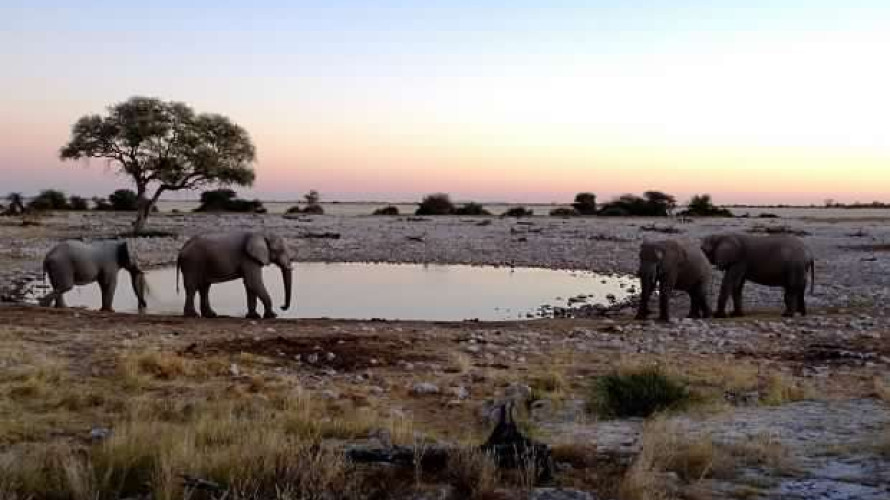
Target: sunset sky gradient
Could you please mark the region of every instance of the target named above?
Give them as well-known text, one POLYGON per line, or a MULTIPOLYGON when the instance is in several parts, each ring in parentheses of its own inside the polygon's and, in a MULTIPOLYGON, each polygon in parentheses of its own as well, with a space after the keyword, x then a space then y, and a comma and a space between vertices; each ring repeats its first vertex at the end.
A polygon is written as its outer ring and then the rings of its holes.
POLYGON ((578 190, 592 190, 602 197, 659 188, 685 198, 695 192, 710 192, 722 203, 820 203, 827 197, 842 201, 890 200, 890 4, 884 1, 764 0, 731 1, 530 1, 368 2, 332 1, 323 2, 119 1, 61 2, 0 0, 0 190, 32 193, 51 186, 82 195, 106 194, 128 182, 111 174, 102 162, 62 163, 57 157, 75 119, 137 94, 187 102, 197 110, 223 113, 249 130, 258 148, 257 183, 244 196, 289 200, 314 187, 328 200, 414 200, 427 191, 448 191, 457 199, 535 202, 566 201, 578 190))

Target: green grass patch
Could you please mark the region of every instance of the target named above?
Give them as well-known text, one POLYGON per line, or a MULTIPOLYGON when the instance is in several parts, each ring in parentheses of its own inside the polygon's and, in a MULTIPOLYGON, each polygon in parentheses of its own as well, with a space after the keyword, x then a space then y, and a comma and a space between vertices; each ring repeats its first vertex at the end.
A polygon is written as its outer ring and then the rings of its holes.
POLYGON ((604 418, 647 417, 659 411, 674 408, 690 401, 690 392, 684 383, 668 376, 656 369, 648 368, 635 372, 623 374, 618 373, 597 377, 594 382, 588 397, 588 411, 604 418))

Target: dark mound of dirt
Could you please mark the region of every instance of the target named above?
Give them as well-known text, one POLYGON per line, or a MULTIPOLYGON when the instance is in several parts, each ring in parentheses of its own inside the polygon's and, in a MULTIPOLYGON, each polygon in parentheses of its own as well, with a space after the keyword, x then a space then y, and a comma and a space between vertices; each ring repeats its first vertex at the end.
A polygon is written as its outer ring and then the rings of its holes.
POLYGON ((378 336, 363 336, 337 335, 321 337, 289 337, 279 336, 256 340, 252 339, 238 339, 201 345, 193 344, 184 349, 183 354, 200 357, 211 355, 231 353, 247 353, 323 369, 333 369, 339 371, 357 371, 373 367, 394 365, 399 362, 409 362, 432 361, 437 358, 429 354, 413 351, 411 341, 399 339, 385 339, 378 336))

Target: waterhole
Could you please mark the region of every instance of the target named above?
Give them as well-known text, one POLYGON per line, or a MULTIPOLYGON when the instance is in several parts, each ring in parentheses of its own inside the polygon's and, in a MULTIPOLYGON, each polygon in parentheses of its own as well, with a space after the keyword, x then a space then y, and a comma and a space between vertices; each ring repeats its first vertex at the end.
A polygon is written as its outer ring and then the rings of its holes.
MULTIPOLYGON (((492 321, 551 316, 557 310, 593 304, 607 305, 625 299, 632 293, 635 280, 580 271, 564 271, 541 269, 480 266, 342 263, 294 263, 294 293, 291 308, 285 312, 279 308, 284 302, 283 282, 278 268, 271 266, 264 269, 265 284, 272 297, 275 312, 284 318, 323 318, 454 321, 473 319, 492 321)), ((147 314, 181 314, 185 296, 182 290, 177 295, 175 271, 172 267, 153 270, 145 273, 149 287, 147 314)), ((242 316, 246 313, 246 295, 241 280, 212 285, 209 299, 213 308, 219 315, 242 316)), ((98 309, 101 302, 98 284, 77 287, 65 295, 68 305, 98 309)), ((137 312, 137 303, 126 272, 121 271, 113 306, 117 312, 137 312)))

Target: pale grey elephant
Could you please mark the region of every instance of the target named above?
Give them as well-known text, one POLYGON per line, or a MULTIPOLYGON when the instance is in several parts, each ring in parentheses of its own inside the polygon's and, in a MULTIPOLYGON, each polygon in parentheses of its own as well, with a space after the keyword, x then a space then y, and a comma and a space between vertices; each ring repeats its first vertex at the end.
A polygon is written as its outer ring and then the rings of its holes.
POLYGON ((209 302, 209 288, 213 284, 242 278, 247 298, 247 318, 259 318, 257 311, 257 298, 264 304, 264 318, 275 318, 270 297, 263 282, 262 271, 264 266, 274 263, 281 269, 285 291, 284 311, 290 307, 292 290, 292 254, 284 239, 277 235, 259 232, 233 232, 221 234, 197 236, 189 240, 180 251, 177 260, 177 292, 179 287, 179 273, 181 269, 186 294, 184 314, 189 317, 196 317, 195 295, 198 291, 201 296, 201 316, 208 318, 217 317, 209 302))
POLYGON ((782 316, 791 317, 797 312, 806 316, 805 294, 809 272, 813 288, 815 279, 815 260, 811 251, 801 239, 790 235, 781 235, 759 236, 737 233, 727 233, 707 236, 702 242, 701 246, 709 261, 723 271, 724 275, 717 305, 716 317, 725 317, 726 302, 731 294, 734 308, 731 316, 743 316, 742 292, 746 281, 773 287, 782 287, 784 291, 785 310, 782 316))
POLYGON ((636 319, 647 319, 649 312, 649 299, 657 286, 659 293, 659 320, 668 321, 670 317, 670 296, 675 289, 688 293, 691 303, 689 318, 707 318, 711 316, 711 308, 709 302, 708 293, 711 277, 711 266, 697 243, 679 240, 664 240, 660 241, 642 243, 640 250, 639 276, 642 290, 636 319))
POLYGON ((145 295, 146 287, 144 274, 138 265, 128 244, 123 241, 106 241, 89 244, 79 241, 67 241, 59 244, 49 251, 44 260, 43 267, 44 272, 49 278, 53 291, 41 298, 39 302, 43 306, 50 306, 54 302, 56 307, 65 307, 64 294, 76 286, 98 282, 101 291, 103 311, 113 312, 113 301, 120 269, 125 269, 130 273, 133 290, 137 298, 139 311, 143 312, 146 306, 145 295))

